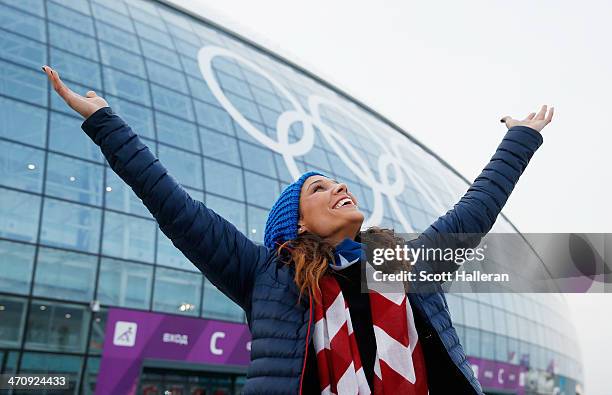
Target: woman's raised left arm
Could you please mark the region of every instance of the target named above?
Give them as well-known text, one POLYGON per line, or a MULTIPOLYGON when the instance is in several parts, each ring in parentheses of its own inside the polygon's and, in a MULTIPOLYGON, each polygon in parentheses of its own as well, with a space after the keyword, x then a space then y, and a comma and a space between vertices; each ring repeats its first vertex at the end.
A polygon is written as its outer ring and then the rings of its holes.
POLYGON ((551 121, 555 110, 552 106, 548 112, 545 104, 537 114, 532 112, 524 119, 520 121, 507 116, 500 120, 508 126, 508 131, 491 159, 460 200, 445 214, 441 216, 415 239, 407 243, 414 248, 423 246, 427 248, 474 248, 479 244, 482 238, 489 232, 534 153, 540 147, 543 142, 541 131, 551 121))

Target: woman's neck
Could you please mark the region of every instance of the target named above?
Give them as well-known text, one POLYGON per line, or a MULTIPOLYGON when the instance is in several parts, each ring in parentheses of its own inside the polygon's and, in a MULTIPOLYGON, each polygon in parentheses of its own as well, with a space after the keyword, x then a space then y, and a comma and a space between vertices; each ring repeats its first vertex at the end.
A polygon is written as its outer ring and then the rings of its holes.
POLYGON ((325 241, 326 241, 335 247, 346 239, 348 238, 355 241, 360 242, 361 238, 360 237, 360 231, 355 232, 357 233, 349 232, 344 232, 330 237, 325 239, 325 241))

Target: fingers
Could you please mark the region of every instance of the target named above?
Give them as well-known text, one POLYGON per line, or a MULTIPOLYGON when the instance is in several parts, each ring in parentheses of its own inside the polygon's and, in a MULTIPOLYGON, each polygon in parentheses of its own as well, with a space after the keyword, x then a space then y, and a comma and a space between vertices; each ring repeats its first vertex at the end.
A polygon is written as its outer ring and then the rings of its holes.
POLYGON ((56 91, 58 90, 59 86, 59 84, 54 74, 52 69, 48 66, 42 66, 42 69, 48 77, 49 80, 53 86, 56 91))
POLYGON ((547 105, 543 105, 540 110, 537 114, 534 119, 537 120, 544 120, 547 110, 547 105))
POLYGON ((554 113, 554 107, 551 107, 549 112, 545 119, 546 121, 546 123, 550 123, 552 120, 554 113))
POLYGON ((70 96, 74 94, 63 82, 60 78, 58 73, 49 66, 43 66, 42 69, 47 75, 53 86, 55 90, 67 103, 70 98, 70 96))
POLYGON ((86 93, 86 97, 88 98, 92 98, 97 96, 95 92, 93 91, 89 91, 86 93))
POLYGON ((535 116, 536 114, 537 113, 533 112, 529 114, 528 114, 526 118, 522 120, 525 121, 532 120, 535 116))
POLYGON ((506 122, 512 119, 510 116, 505 116, 501 118, 500 121, 500 122, 504 123, 508 123, 506 122))

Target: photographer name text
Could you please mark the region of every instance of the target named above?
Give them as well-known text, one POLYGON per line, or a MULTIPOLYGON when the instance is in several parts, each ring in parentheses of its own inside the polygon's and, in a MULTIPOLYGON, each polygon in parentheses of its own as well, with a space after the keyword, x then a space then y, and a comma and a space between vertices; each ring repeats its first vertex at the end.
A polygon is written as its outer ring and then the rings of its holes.
POLYGON ((427 282, 443 282, 452 281, 475 282, 510 282, 509 274, 505 273, 485 273, 478 271, 470 272, 460 271, 450 272, 432 273, 429 271, 423 270, 416 273, 411 271, 405 270, 393 273, 385 273, 381 271, 374 271, 373 276, 374 281, 383 282, 414 282, 418 281, 427 282))

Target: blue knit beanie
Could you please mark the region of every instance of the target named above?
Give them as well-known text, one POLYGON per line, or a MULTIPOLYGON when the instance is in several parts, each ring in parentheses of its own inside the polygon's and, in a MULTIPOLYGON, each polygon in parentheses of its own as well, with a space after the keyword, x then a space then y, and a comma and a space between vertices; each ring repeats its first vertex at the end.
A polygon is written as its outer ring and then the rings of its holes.
POLYGON ((288 240, 291 240, 297 237, 299 214, 299 201, 302 186, 306 179, 314 175, 326 176, 320 172, 311 171, 305 173, 296 181, 285 188, 270 210, 265 226, 264 237, 264 245, 269 248, 274 249, 277 243, 282 243, 288 240))

